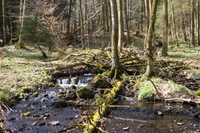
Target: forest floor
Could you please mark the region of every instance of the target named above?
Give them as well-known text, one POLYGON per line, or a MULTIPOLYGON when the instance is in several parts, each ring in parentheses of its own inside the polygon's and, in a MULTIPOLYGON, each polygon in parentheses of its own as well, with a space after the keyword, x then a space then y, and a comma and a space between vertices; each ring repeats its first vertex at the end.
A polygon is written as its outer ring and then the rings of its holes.
MULTIPOLYGON (((177 98, 173 100, 179 101, 182 99, 198 99, 198 97, 195 98, 195 93, 200 87, 200 51, 200 47, 189 47, 187 43, 182 42, 179 48, 170 43, 168 57, 161 57, 161 48, 158 48, 158 50, 155 62, 155 68, 156 76, 151 81, 143 82, 138 81, 140 75, 144 73, 146 66, 142 51, 143 47, 143 38, 139 38, 132 33, 131 41, 131 45, 126 47, 121 55, 119 56, 128 58, 125 53, 131 52, 131 56, 129 58, 136 57, 141 59, 134 68, 134 62, 127 62, 123 65, 127 65, 126 68, 130 70, 126 76, 124 76, 125 82, 130 82, 134 83, 126 86, 125 96, 134 96, 129 94, 137 95, 137 100, 146 100, 157 99, 162 100, 162 98, 171 100, 171 98, 177 98), (157 95, 156 88, 158 88, 162 96, 157 95), (170 92, 169 88, 174 88, 170 92), (135 90, 141 90, 137 92, 137 94, 135 90), (136 78, 134 74, 138 75, 136 78), (142 89, 150 87, 148 89, 142 89)), ((89 60, 90 55, 97 56, 101 51, 102 36, 98 33, 90 35, 90 49, 83 50, 69 46, 65 51, 58 50, 54 50, 50 52, 45 48, 44 48, 49 58, 47 59, 42 59, 41 54, 38 49, 32 46, 26 45, 27 49, 15 49, 14 45, 6 46, 0 49, 0 99, 1 103, 7 104, 9 106, 15 105, 18 101, 17 99, 25 99, 26 95, 20 95, 27 90, 33 92, 47 88, 50 86, 58 86, 53 80, 52 74, 67 72, 63 69, 57 70, 63 67, 72 65, 81 62, 85 59, 89 60)), ((107 32, 106 39, 106 43, 109 48, 110 36, 107 32)), ((109 58, 108 50, 105 58, 109 58)), ((89 62, 88 65, 95 64, 93 62, 89 62)), ((102 56, 98 57, 100 61, 103 56, 102 56)), ((79 70, 76 66, 74 71, 79 70)))

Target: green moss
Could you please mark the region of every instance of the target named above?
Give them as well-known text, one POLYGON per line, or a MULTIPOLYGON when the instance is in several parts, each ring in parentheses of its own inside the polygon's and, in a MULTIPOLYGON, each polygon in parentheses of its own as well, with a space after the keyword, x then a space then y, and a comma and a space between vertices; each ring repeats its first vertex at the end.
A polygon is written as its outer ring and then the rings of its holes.
POLYGON ((39 93, 40 92, 37 92, 33 93, 32 97, 38 97, 39 93))
POLYGON ((25 93, 29 93, 30 91, 31 90, 27 87, 22 87, 20 90, 20 92, 25 93))
POLYGON ((65 94, 67 92, 64 91, 62 91, 57 94, 65 94))
POLYGON ((27 112, 22 115, 26 116, 30 116, 31 113, 29 112, 27 112))
POLYGON ((30 107, 30 104, 26 104, 23 106, 27 107, 30 107))
POLYGON ((197 92, 196 90, 195 96, 200 97, 200 90, 198 90, 197 92))
POLYGON ((67 101, 61 100, 57 100, 59 101, 55 102, 54 107, 57 108, 63 108, 68 106, 66 102, 67 101))
POLYGON ((88 89, 85 87, 82 88, 76 91, 76 94, 78 98, 80 98, 89 99, 93 97, 92 92, 88 89))
POLYGON ((75 85, 71 85, 70 88, 72 89, 76 89, 76 86, 75 85))

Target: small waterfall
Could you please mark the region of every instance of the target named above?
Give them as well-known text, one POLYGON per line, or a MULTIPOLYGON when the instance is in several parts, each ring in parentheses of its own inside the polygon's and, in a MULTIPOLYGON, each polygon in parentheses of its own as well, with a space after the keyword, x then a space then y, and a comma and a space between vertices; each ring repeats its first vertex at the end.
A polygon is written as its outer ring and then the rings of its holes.
POLYGON ((71 85, 75 85, 77 87, 82 87, 87 86, 90 81, 92 80, 93 76, 93 74, 89 73, 90 74, 85 74, 82 76, 76 76, 71 78, 67 77, 69 78, 59 78, 58 77, 57 82, 59 85, 60 86, 65 89, 68 88, 72 87, 71 86, 71 85))

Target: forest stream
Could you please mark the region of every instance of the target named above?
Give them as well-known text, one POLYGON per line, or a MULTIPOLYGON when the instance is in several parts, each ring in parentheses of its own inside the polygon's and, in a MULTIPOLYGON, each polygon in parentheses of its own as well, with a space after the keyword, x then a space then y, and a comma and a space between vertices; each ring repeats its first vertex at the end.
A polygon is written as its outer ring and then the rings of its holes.
MULTIPOLYGON (((102 126, 103 130, 110 132, 117 133, 127 132, 138 133, 155 133, 164 132, 166 133, 171 132, 196 133, 200 132, 200 125, 199 120, 200 112, 197 110, 200 110, 200 105, 193 106, 185 104, 179 103, 171 103, 163 102, 165 103, 155 102, 139 102, 135 101, 132 97, 125 97, 121 96, 119 101, 115 103, 115 106, 111 107, 107 114, 102 126)), ((59 94, 67 90, 72 90, 71 86, 75 85, 77 90, 86 85, 92 78, 93 74, 83 74, 79 80, 75 80, 77 77, 67 78, 61 78, 57 79, 58 84, 59 82, 59 87, 49 88, 39 92, 38 97, 30 97, 13 107, 11 112, 6 116, 6 122, 7 126, 12 132, 17 133, 39 133, 62 132, 69 132, 71 127, 77 123, 79 123, 87 111, 93 111, 94 109, 89 108, 81 106, 67 105, 66 107, 56 108, 55 104, 58 99, 59 94)), ((82 132, 79 130, 75 130, 74 132, 82 132)))

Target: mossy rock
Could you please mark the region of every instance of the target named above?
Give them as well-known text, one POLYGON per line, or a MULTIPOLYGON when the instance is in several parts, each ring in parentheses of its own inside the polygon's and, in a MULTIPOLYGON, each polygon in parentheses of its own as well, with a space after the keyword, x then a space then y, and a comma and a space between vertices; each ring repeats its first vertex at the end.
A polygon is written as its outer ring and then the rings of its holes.
POLYGON ((31 113, 29 112, 27 112, 22 115, 26 116, 30 116, 31 113))
POLYGON ((23 106, 27 107, 30 107, 30 104, 26 104, 23 106))
POLYGON ((58 100, 56 103, 55 101, 54 108, 63 108, 68 106, 69 105, 65 102, 67 101, 62 100, 58 100))
POLYGON ((39 93, 40 92, 37 92, 33 93, 34 94, 30 97, 38 97, 39 93))
POLYGON ((65 94, 67 92, 64 91, 62 91, 57 94, 65 94))
POLYGON ((16 93, 15 94, 15 98, 18 99, 19 99, 20 95, 20 93, 18 92, 16 93))
POLYGON ((76 89, 76 86, 75 85, 71 85, 70 89, 71 88, 72 89, 76 89))
POLYGON ((112 86, 107 80, 104 75, 100 74, 99 74, 89 83, 89 87, 92 89, 101 88, 112 88, 112 86))
POLYGON ((27 87, 22 87, 20 90, 20 92, 24 93, 28 93, 31 92, 29 88, 27 87))
POLYGON ((59 99, 61 99, 66 96, 63 94, 58 94, 57 97, 59 99))
POLYGON ((76 94, 78 98, 80 98, 89 99, 93 97, 92 92, 88 89, 85 87, 82 88, 76 91, 76 94))
POLYGON ((199 98, 200 98, 200 90, 198 90, 197 92, 196 90, 195 96, 199 98))

